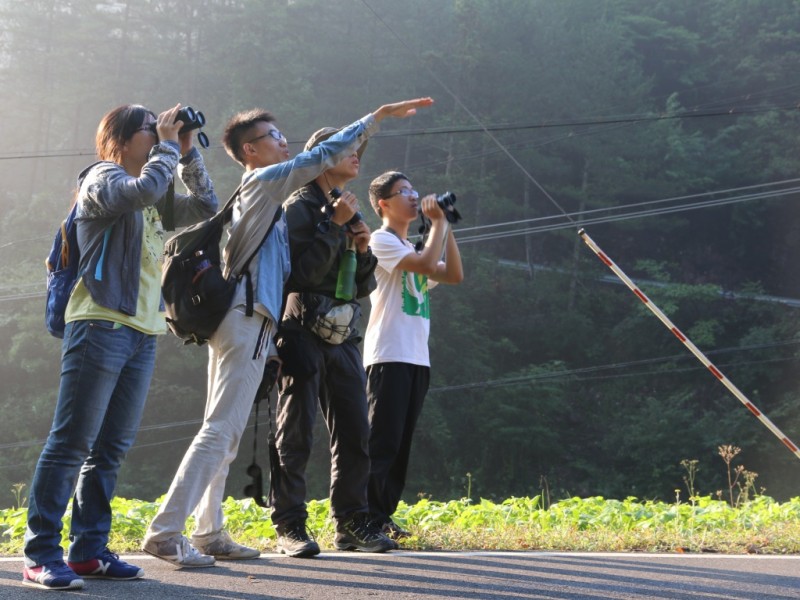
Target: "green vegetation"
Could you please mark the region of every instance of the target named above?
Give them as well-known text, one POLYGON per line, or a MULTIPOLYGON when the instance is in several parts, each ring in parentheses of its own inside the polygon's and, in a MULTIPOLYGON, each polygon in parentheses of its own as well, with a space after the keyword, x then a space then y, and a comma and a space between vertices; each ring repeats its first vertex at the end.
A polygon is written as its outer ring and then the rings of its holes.
MULTIPOLYGON (((674 490, 676 499, 672 503, 628 497, 624 500, 606 499, 602 497, 566 498, 551 504, 547 486, 535 497, 512 497, 498 503, 482 498, 475 502, 470 499, 472 476, 467 472, 467 498, 445 502, 422 498, 412 506, 402 501, 394 516, 396 522, 414 534, 402 543, 404 549, 425 550, 516 550, 764 553, 773 554, 800 553, 800 496, 783 503, 756 491, 757 474, 732 463, 742 450, 730 444, 716 449, 724 464, 728 483, 726 491, 718 490, 715 495, 697 495, 698 460, 681 460, 688 499, 682 502, 680 489, 674 490)), ((240 542, 268 551, 274 546, 276 535, 267 511, 250 499, 238 500, 228 496, 223 506, 227 529, 240 542)), ((147 525, 155 515, 159 503, 116 498, 112 501, 113 519, 110 546, 119 552, 138 551, 147 525)), ((0 553, 17 554, 21 552, 26 520, 24 484, 16 484, 13 489, 17 508, 0 510, 0 553)), ((323 547, 332 547, 334 529, 328 500, 308 502, 308 526, 323 547)), ((68 543, 67 535, 71 514, 68 510, 64 520, 64 548, 68 543)), ((192 530, 191 518, 186 530, 192 530)))
MULTIPOLYGON (((766 553, 773 554, 800 553, 800 496, 782 504, 766 496, 759 496, 736 507, 709 496, 691 498, 690 502, 667 503, 629 498, 620 501, 597 497, 564 499, 545 508, 542 495, 531 498, 510 498, 500 503, 482 499, 475 503, 465 499, 442 502, 423 499, 413 505, 401 504, 396 514, 397 522, 412 532, 414 536, 402 543, 403 548, 418 550, 512 550, 766 553)), ((229 497, 224 504, 228 529, 238 541, 269 551, 274 548, 275 533, 267 512, 249 499, 235 500, 229 497)), ((138 551, 147 524, 155 514, 157 503, 117 498, 112 503, 114 514, 110 547, 119 552, 138 551)), ((25 526, 26 509, 0 509, 0 554, 20 554, 25 526)), ((333 523, 328 517, 329 503, 325 500, 309 502, 309 527, 324 548, 332 549, 333 523)), ((69 511, 65 519, 65 530, 69 525, 69 511)))

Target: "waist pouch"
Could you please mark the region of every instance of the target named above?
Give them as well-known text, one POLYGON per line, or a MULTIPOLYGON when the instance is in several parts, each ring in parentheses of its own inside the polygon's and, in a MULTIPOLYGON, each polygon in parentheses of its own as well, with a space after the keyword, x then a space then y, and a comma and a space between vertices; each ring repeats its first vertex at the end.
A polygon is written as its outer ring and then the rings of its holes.
POLYGON ((315 334, 320 340, 333 345, 338 345, 344 342, 358 337, 356 326, 361 316, 361 308, 359 303, 355 301, 347 302, 316 293, 304 292, 302 293, 290 293, 287 299, 286 316, 294 317, 309 331, 315 334))

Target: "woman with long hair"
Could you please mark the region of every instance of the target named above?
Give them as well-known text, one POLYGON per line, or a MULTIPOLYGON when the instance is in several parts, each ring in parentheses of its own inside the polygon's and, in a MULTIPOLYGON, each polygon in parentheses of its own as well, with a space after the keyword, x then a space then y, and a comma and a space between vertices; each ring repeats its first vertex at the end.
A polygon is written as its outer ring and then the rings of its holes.
POLYGON ((160 221, 175 169, 190 193, 173 195, 174 222, 181 227, 214 215, 218 202, 200 154, 192 144, 192 132, 178 133, 184 123, 177 120, 180 104, 157 115, 141 105, 123 105, 108 112, 100 122, 95 139, 99 161, 79 174, 76 217, 81 273, 67 305, 62 350, 60 387, 51 430, 38 462, 30 489, 24 551, 23 584, 46 589, 78 589, 84 586, 83 578, 134 579, 144 576, 142 569, 123 561, 107 547, 111 523, 111 506, 118 470, 137 433, 155 364, 156 336, 166 332, 160 286, 164 230, 160 221), (73 500, 68 557, 65 564, 61 542, 62 520, 71 496, 73 500))

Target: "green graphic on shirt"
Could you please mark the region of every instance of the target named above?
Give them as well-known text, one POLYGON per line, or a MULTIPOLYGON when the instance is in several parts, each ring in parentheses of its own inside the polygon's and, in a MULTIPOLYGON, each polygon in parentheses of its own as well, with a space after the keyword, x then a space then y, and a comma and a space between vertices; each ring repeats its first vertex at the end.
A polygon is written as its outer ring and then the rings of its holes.
POLYGON ((426 319, 430 319, 430 307, 428 285, 428 279, 426 275, 414 273, 403 272, 402 307, 403 312, 410 316, 418 316, 426 319))

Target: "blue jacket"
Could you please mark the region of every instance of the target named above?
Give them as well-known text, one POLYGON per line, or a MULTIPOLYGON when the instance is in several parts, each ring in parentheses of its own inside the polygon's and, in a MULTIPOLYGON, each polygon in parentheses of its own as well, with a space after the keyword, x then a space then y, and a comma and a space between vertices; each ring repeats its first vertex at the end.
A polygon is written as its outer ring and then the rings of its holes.
POLYGON ((190 191, 190 195, 175 193, 174 213, 176 226, 185 226, 211 216, 217 211, 218 201, 200 154, 195 147, 181 159, 176 142, 163 141, 154 146, 138 178, 130 175, 117 163, 105 161, 92 165, 79 174, 78 183, 77 237, 81 255, 79 267, 83 282, 94 301, 103 307, 129 315, 136 315, 140 274, 143 228, 143 209, 154 205, 160 214, 163 209, 166 193, 176 167, 180 178, 190 191))

